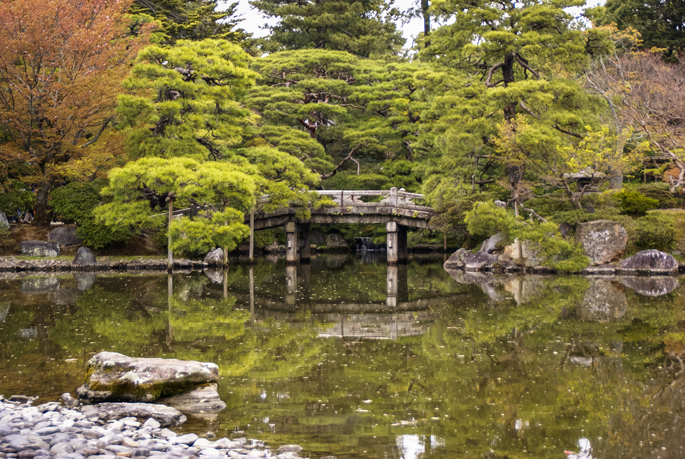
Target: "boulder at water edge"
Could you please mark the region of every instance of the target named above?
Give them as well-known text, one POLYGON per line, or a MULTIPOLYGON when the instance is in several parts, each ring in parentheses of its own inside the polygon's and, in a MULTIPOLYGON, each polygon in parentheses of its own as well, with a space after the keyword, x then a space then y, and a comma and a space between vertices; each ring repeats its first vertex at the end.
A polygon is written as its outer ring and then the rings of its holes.
POLYGON ((213 363, 156 358, 134 358, 111 352, 101 352, 90 359, 87 363, 86 383, 77 390, 79 398, 97 402, 113 401, 130 402, 152 402, 164 397, 177 395, 211 383, 218 383, 219 377, 218 366, 213 363))
POLYGON ((607 220, 598 220, 579 224, 576 231, 576 239, 582 246, 586 255, 590 258, 592 265, 599 265, 609 263, 620 259, 625 250, 628 239, 626 230, 619 224, 615 222, 607 220))
POLYGON ((672 255, 653 249, 639 252, 631 257, 621 261, 620 265, 617 271, 620 274, 630 274, 634 273, 643 274, 652 274, 657 275, 662 274, 673 274, 678 272, 679 266, 678 262, 672 255))
POLYGON ((460 269, 464 267, 464 258, 472 253, 468 249, 460 248, 443 264, 443 268, 447 270, 453 270, 460 269))
POLYGON ((22 254, 30 256, 45 257, 57 257, 60 252, 60 245, 54 242, 34 241, 22 241, 21 244, 21 250, 22 254))
POLYGON ((8 220, 4 212, 0 211, 0 228, 2 228, 9 229, 10 227, 8 220))
POLYGON ((96 266, 97 264, 95 256, 91 249, 84 247, 80 247, 77 252, 76 256, 72 262, 72 266, 83 267, 96 266))
POLYGON ((497 262, 498 258, 496 255, 491 255, 484 252, 478 252, 467 255, 464 259, 464 269, 467 271, 480 271, 485 270, 485 268, 497 262))
POLYGON ((204 262, 208 263, 211 266, 223 265, 223 248, 216 248, 208 253, 206 257, 204 258, 204 262))
POLYGON ((66 226, 61 226, 51 231, 48 235, 48 241, 58 243, 60 246, 77 245, 82 243, 82 239, 78 237, 77 232, 77 227, 70 225, 64 225, 66 226))

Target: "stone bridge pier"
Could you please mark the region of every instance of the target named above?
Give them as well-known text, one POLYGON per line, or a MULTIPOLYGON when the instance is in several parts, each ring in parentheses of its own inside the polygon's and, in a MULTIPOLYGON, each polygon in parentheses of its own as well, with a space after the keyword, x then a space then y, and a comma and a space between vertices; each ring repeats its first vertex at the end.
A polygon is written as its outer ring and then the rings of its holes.
MULTIPOLYGON (((301 223, 289 222, 285 224, 286 240, 286 265, 295 265, 299 260, 303 263, 309 263, 311 256, 310 231, 311 224, 307 223, 301 223)), ((408 258, 407 227, 394 221, 386 222, 387 244, 387 263, 391 266, 406 262, 408 258)))

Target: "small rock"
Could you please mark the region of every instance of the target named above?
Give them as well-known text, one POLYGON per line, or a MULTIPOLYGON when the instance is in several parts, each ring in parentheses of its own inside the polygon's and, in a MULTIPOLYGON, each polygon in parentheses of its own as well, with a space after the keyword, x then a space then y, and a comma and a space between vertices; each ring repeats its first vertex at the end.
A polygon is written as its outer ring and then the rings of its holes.
POLYGON ((300 452, 303 448, 301 446, 297 445, 284 445, 280 447, 279 447, 277 451, 278 454, 285 453, 296 453, 300 452))
POLYGON ((72 262, 72 266, 81 267, 92 266, 96 266, 97 264, 95 256, 91 249, 84 247, 80 247, 77 252, 76 256, 72 262))
POLYGON ((146 421, 145 421, 142 427, 145 428, 149 428, 153 430, 157 429, 161 426, 160 423, 153 418, 150 418, 146 421))

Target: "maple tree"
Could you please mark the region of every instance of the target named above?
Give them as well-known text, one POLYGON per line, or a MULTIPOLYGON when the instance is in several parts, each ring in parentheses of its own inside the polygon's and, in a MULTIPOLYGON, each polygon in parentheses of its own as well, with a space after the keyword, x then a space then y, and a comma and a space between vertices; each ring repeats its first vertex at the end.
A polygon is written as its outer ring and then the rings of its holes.
POLYGON ((133 0, 7 0, 0 3, 0 138, 0 160, 16 167, 24 182, 37 186, 36 221, 45 223, 48 195, 52 186, 68 174, 83 176, 111 166, 118 152, 108 142, 116 142, 116 135, 107 131, 113 119, 117 93, 130 61, 145 41, 152 25, 145 25, 132 35, 128 26, 132 19, 126 14, 133 0))

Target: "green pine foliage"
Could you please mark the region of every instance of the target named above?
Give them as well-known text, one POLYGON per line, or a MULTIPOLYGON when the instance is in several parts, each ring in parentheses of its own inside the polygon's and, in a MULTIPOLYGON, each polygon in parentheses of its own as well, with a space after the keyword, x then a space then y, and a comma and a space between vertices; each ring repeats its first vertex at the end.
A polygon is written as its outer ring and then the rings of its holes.
POLYGON ((127 150, 132 158, 156 156, 161 157, 189 157, 199 159, 222 159, 227 155, 226 150, 241 143, 245 135, 249 135, 255 117, 238 102, 254 83, 255 74, 247 68, 251 59, 239 46, 223 40, 207 40, 200 41, 180 41, 173 47, 150 46, 140 53, 128 79, 123 83, 127 93, 120 96, 118 110, 120 126, 128 137, 127 150))
POLYGON ((238 2, 221 5, 218 0, 136 0, 130 10, 132 14, 137 15, 143 14, 153 17, 161 23, 161 29, 164 43, 173 45, 179 40, 189 40, 198 41, 206 39, 222 39, 237 43, 246 39, 248 35, 246 31, 236 28, 242 19, 236 17, 238 2))
POLYGON ((268 18, 277 20, 276 24, 270 27, 271 33, 267 39, 263 40, 263 48, 269 52, 281 50, 310 49, 345 51, 358 56, 369 57, 398 52, 404 41, 392 19, 400 14, 392 6, 392 2, 385 0, 319 0, 307 2, 288 0, 251 0, 250 4, 268 18))

